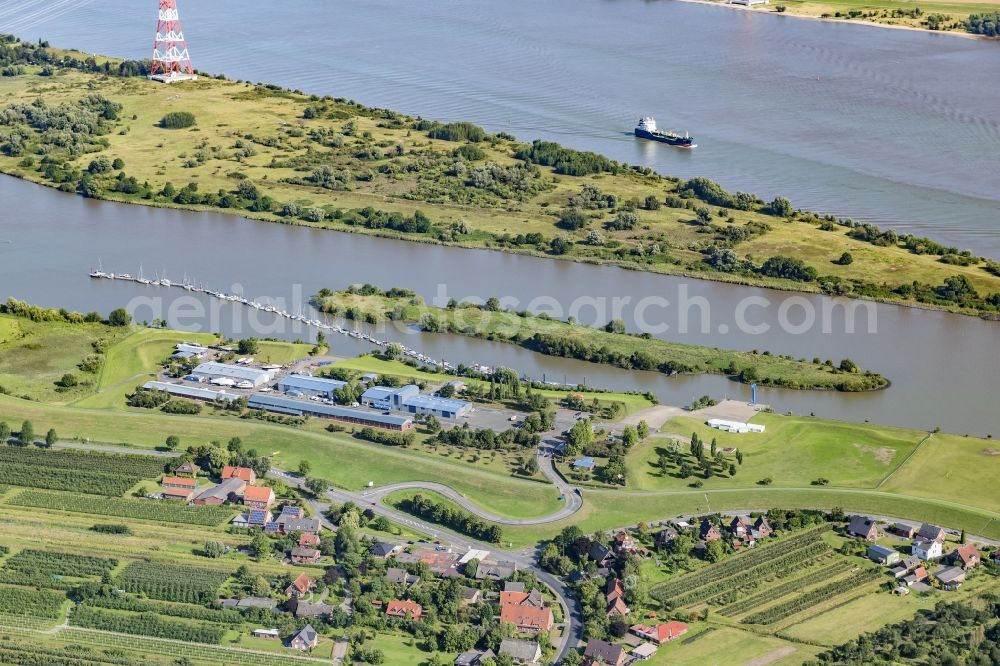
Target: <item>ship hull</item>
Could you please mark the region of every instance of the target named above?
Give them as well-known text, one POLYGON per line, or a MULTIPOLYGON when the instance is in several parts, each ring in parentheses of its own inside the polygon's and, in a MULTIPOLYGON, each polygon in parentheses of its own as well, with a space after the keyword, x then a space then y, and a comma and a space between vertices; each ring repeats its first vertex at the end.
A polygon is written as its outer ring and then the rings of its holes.
POLYGON ((674 136, 674 137, 658 133, 653 133, 636 127, 634 131, 635 136, 641 138, 655 141, 681 148, 694 148, 696 145, 693 138, 687 137, 674 136))

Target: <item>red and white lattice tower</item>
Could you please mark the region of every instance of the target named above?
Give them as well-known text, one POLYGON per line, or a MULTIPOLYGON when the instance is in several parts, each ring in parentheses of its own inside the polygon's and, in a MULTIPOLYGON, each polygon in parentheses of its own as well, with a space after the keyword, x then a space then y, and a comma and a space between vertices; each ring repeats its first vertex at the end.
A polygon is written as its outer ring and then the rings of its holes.
POLYGON ((179 17, 176 0, 159 0, 159 13, 150 74, 151 79, 167 83, 196 79, 179 17))

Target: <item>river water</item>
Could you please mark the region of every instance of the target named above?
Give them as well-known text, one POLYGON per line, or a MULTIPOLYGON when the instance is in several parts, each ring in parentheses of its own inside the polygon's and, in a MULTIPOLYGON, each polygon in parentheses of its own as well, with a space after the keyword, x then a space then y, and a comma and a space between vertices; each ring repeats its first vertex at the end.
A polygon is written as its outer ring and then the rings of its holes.
MULTIPOLYGON (((99 261, 110 271, 166 275, 177 282, 184 277, 227 292, 239 290, 249 298, 269 298, 291 312, 308 308, 307 298, 323 287, 342 288, 353 283, 411 287, 430 301, 443 292, 454 298, 501 296, 516 299, 517 307, 549 312, 556 303, 565 317, 582 296, 597 304, 627 295, 632 300, 620 312, 632 331, 639 324, 670 326, 659 337, 693 343, 838 360, 847 356, 893 380, 888 390, 862 394, 761 389, 758 399, 784 411, 915 427, 939 426, 958 433, 1000 432, 1000 415, 995 407, 1000 374, 1000 355, 994 353, 1000 323, 922 310, 870 303, 873 313, 858 312, 852 334, 842 306, 823 316, 835 301, 817 296, 799 296, 766 290, 482 250, 468 250, 245 220, 234 216, 167 210, 92 201, 7 177, 0 177, 0 282, 4 294, 47 306, 106 312, 126 304, 141 322, 166 317, 174 327, 250 335, 310 339, 310 329, 278 328, 274 319, 235 305, 226 305, 176 289, 158 289, 86 277, 99 261), (650 298, 667 299, 672 305, 640 312, 634 305, 650 298), (818 321, 803 334, 795 331, 810 309, 818 321), (757 298, 742 324, 736 311, 749 298, 757 298), (766 333, 747 333, 745 324, 770 327, 766 333), (798 304, 782 315, 781 303, 798 304)), ((701 394, 748 398, 748 388, 719 376, 669 378, 656 373, 634 373, 578 361, 544 357, 510 345, 450 336, 407 333, 390 329, 385 335, 448 361, 509 366, 535 377, 626 390, 652 391, 668 404, 686 404, 701 394)), ((367 349, 360 341, 334 336, 334 353, 355 354, 367 349)), ((609 315, 587 306, 574 312, 583 323, 604 323, 609 315)))
MULTIPOLYGON (((789 196, 796 205, 872 221, 1000 258, 1000 85, 1000 44, 937 34, 830 23, 690 3, 635 0, 410 0, 298 0, 293 3, 216 0, 179 3, 196 67, 234 77, 271 82, 446 120, 471 120, 527 138, 547 138, 681 176, 707 175, 734 190, 789 196), (661 125, 695 133, 700 148, 687 152, 636 140, 628 134, 640 115, 656 115, 661 125)), ((154 30, 155 2, 128 0, 0 3, 0 29, 100 53, 139 58, 148 56, 154 30)))
MULTIPOLYGON (((679 175, 707 175, 734 189, 791 196, 798 205, 874 220, 1000 256, 1000 88, 986 84, 1000 69, 1000 45, 936 35, 814 22, 686 3, 590 0, 491 3, 442 0, 339 2, 300 0, 291 12, 285 4, 218 1, 181 5, 197 67, 339 96, 443 119, 469 119, 528 138, 544 137, 679 175), (635 141, 624 133, 646 112, 698 134, 700 147, 691 153, 635 141)), ((279 330, 228 304, 213 316, 209 299, 194 299, 208 314, 187 311, 189 294, 85 278, 100 259, 107 270, 186 276, 227 292, 237 283, 248 297, 271 297, 294 311, 317 289, 361 282, 411 287, 430 300, 444 288, 452 298, 506 296, 538 311, 557 305, 588 323, 606 322, 608 312, 567 310, 584 297, 600 303, 627 296, 622 316, 635 331, 641 317, 670 327, 655 333, 664 339, 835 360, 847 357, 892 379, 893 387, 876 393, 852 394, 763 390, 758 397, 780 410, 966 433, 1000 433, 1000 412, 994 408, 1000 379, 1000 355, 994 352, 1000 324, 896 306, 871 306, 849 333, 841 301, 498 253, 454 249, 242 220, 238 218, 91 202, 2 176, 0 183, 0 282, 4 294, 45 305, 106 312, 127 303, 141 321, 164 316, 174 327, 306 339, 311 331, 279 330), (821 319, 798 334, 794 326, 811 310, 821 319), (642 312, 636 306, 652 297, 671 301, 642 312), (744 318, 738 314, 749 299, 757 299, 744 318), (767 332, 749 333, 748 325, 769 327, 767 332), (702 325, 701 298, 710 310, 702 325)), ((718 376, 670 378, 532 354, 507 344, 389 331, 388 336, 450 361, 508 365, 535 377, 656 393, 665 402, 684 405, 697 395, 747 397, 747 388, 718 376)), ((59 2, 36 14, 15 11, 29 2, 0 5, 0 30, 119 56, 144 57, 151 41, 150 4, 114 0, 59 2)), ((357 354, 365 345, 338 337, 334 351, 357 354)))

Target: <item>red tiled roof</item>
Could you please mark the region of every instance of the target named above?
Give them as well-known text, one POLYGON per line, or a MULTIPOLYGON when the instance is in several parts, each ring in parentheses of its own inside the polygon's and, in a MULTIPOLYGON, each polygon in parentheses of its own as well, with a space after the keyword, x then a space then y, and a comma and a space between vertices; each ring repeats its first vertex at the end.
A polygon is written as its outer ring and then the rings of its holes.
POLYGON ((389 602, 386 607, 386 614, 395 617, 405 617, 409 613, 414 621, 419 621, 422 616, 422 606, 418 603, 407 600, 394 600, 389 602))
POLYGON ((225 466, 223 470, 221 479, 238 478, 249 483, 256 479, 255 471, 249 468, 241 467, 225 466))
POLYGON ((273 490, 271 488, 254 486, 247 486, 244 490, 244 502, 270 502, 274 500, 273 490))
POLYGON ((965 544, 956 549, 954 553, 965 565, 978 562, 981 556, 978 548, 973 544, 965 544))
POLYGON ((179 486, 187 488, 192 488, 196 487, 197 483, 196 479, 171 476, 165 476, 160 484, 165 485, 179 486))
POLYGON ((528 605, 524 606, 511 604, 501 606, 500 623, 510 623, 521 629, 526 629, 544 631, 551 629, 553 621, 552 612, 550 608, 540 608, 528 605))
POLYGON ((307 593, 314 583, 311 578, 303 573, 298 576, 291 584, 290 586, 295 588, 301 593, 307 593))
POLYGON ((184 499, 188 499, 192 496, 193 492, 191 489, 183 488, 172 488, 168 487, 161 490, 161 494, 168 497, 184 499))

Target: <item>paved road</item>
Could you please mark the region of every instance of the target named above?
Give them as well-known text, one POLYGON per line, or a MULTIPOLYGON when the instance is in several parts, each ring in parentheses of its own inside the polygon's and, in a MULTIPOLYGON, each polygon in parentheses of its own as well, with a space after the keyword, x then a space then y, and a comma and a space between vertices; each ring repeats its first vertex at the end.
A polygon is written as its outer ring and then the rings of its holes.
MULTIPOLYGON (((484 543, 435 524, 429 523, 389 507, 381 502, 382 495, 374 495, 332 488, 325 494, 325 498, 337 503, 352 502, 356 505, 372 511, 410 529, 429 535, 459 551, 479 550, 492 551, 496 548, 495 544, 484 543)), ((549 588, 557 602, 562 606, 565 623, 564 638, 558 649, 555 661, 560 662, 572 647, 577 646, 582 639, 582 610, 569 588, 563 581, 541 569, 537 564, 536 550, 527 549, 516 552, 504 552, 497 557, 516 563, 521 569, 530 569, 540 581, 549 588)), ((297 487, 303 482, 298 476, 273 468, 269 474, 297 487)), ((317 502, 309 502, 318 510, 322 505, 317 502)), ((328 521, 324 518, 324 524, 332 528, 328 521)))

